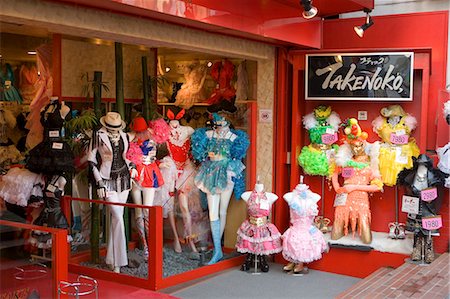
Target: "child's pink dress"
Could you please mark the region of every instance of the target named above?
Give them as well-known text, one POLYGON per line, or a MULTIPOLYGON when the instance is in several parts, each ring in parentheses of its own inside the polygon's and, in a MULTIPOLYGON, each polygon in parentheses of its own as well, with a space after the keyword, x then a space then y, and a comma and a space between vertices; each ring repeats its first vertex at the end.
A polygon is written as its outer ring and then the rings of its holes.
POLYGON ((249 253, 259 255, 266 255, 282 252, 281 235, 275 225, 269 222, 268 216, 269 216, 271 207, 264 192, 259 193, 253 190, 247 202, 248 214, 249 218, 243 222, 237 232, 237 239, 236 248, 239 253, 249 253), (261 208, 263 207, 267 207, 267 209, 261 208))
POLYGON ((284 199, 288 202, 290 209, 290 218, 291 226, 283 235, 283 257, 288 261, 295 263, 308 263, 321 258, 323 252, 328 251, 328 246, 324 239, 322 232, 314 225, 314 219, 318 212, 317 202, 321 197, 309 190, 307 185, 300 184, 293 190, 291 199, 284 199))

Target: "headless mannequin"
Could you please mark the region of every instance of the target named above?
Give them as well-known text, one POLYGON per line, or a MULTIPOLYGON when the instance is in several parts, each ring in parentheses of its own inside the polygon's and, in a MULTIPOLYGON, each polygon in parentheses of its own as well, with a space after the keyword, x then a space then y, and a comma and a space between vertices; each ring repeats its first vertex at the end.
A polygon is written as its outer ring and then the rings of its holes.
MULTIPOLYGON (((258 178, 258 183, 255 184, 254 191, 247 191, 242 194, 241 197, 247 204, 249 202, 248 201, 253 192, 255 191, 258 193, 262 193, 264 190, 264 184, 260 183, 258 178)), ((247 255, 246 259, 242 265, 241 267, 241 271, 248 271, 253 263, 257 257, 255 254, 251 253, 247 253, 247 255)), ((272 205, 278 198, 276 194, 268 192, 264 192, 264 194, 268 203, 269 208, 269 210, 272 205)), ((269 266, 265 257, 265 255, 260 255, 260 266, 262 271, 264 272, 268 272, 269 270, 269 266)))
MULTIPOLYGON (((171 194, 175 195, 177 191, 177 197, 183 220, 187 235, 187 240, 194 256, 198 252, 192 237, 192 220, 189 208, 188 190, 186 190, 187 180, 193 179, 193 175, 188 173, 195 170, 186 168, 193 166, 189 158, 188 157, 184 163, 183 168, 177 165, 177 168, 179 173, 178 177, 173 185, 177 190, 170 190, 171 194)), ((169 122, 171 133, 169 139, 169 143, 175 146, 183 148, 194 131, 191 127, 180 125, 179 120, 174 119, 169 122)), ((179 253, 182 251, 176 226, 176 221, 173 209, 168 215, 174 238, 174 248, 175 252, 179 253)), ((177 162, 172 153, 171 154, 172 158, 177 162)), ((190 149, 184 149, 187 153, 190 149)))
MULTIPOLYGON (((133 178, 132 184, 131 195, 134 203, 139 205, 152 206, 154 201, 155 192, 156 188, 150 187, 144 187, 135 179, 138 175, 137 171, 133 168, 131 175, 132 180, 133 178)), ((143 246, 144 256, 145 259, 148 259, 148 249, 146 229, 148 228, 148 209, 135 208, 135 219, 137 227, 141 242, 143 246)), ((155 162, 156 150, 156 146, 154 142, 148 142, 147 148, 150 148, 149 152, 145 155, 142 156, 142 165, 148 165, 155 162)))

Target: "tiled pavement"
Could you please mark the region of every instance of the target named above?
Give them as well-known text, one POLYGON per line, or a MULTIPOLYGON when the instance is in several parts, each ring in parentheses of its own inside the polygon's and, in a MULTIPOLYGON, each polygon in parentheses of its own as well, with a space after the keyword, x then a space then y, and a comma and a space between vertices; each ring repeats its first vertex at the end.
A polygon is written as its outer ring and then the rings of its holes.
POLYGON ((424 266, 406 263, 396 269, 388 268, 381 268, 339 295, 337 298, 404 298, 449 298, 449 253, 441 254, 431 265, 424 266))

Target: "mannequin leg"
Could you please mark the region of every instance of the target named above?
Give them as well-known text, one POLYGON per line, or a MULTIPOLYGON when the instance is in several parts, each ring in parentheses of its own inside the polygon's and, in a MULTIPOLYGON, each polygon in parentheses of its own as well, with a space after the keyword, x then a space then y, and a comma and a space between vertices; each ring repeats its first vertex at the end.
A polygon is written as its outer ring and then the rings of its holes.
MULTIPOLYGON (((106 264, 111 265, 114 269, 115 272, 120 272, 120 267, 128 264, 127 256, 125 232, 123 217, 124 206, 118 206, 110 205, 109 210, 111 214, 111 226, 109 230, 109 234, 106 260, 106 264)), ((125 203, 129 194, 129 190, 119 192, 111 192, 111 195, 106 199, 108 202, 112 202, 125 203)))
POLYGON ((412 250, 411 258, 413 261, 417 261, 421 260, 422 250, 422 243, 423 239, 422 238, 422 234, 419 232, 415 232, 414 235, 413 252, 412 250))
POLYGON ((174 211, 170 211, 168 215, 170 226, 171 226, 174 237, 174 251, 181 254, 182 250, 178 235, 176 225, 174 211))
POLYGON ((214 264, 220 260, 223 256, 221 244, 220 223, 219 215, 220 195, 213 195, 208 193, 207 196, 209 211, 210 220, 212 237, 213 237, 213 242, 214 248, 213 255, 211 259, 208 263, 208 265, 214 264))
MULTIPOLYGON (((148 247, 147 242, 148 232, 149 218, 148 213, 148 209, 144 209, 142 210, 143 216, 143 244, 145 244, 144 249, 144 256, 147 260, 148 256, 148 247)), ((154 199, 155 193, 155 188, 143 188, 142 192, 143 194, 143 205, 148 206, 153 206, 154 199)))
POLYGON ((221 238, 223 235, 226 223, 227 211, 229 203, 233 190, 233 184, 229 184, 228 188, 225 190, 220 195, 220 204, 219 217, 221 221, 220 234, 221 238))
POLYGON ((260 263, 261 271, 264 272, 268 272, 269 270, 269 266, 267 262, 266 255, 259 255, 260 263))
POLYGON ((372 236, 368 219, 360 219, 358 225, 361 227, 359 227, 361 235, 360 236, 361 239, 364 244, 370 244, 372 240, 372 236))
POLYGON ((187 239, 191 248, 192 252, 197 252, 197 249, 192 239, 192 222, 190 212, 188 206, 188 199, 186 195, 182 192, 180 192, 178 199, 179 199, 179 203, 182 214, 185 230, 187 235, 187 239))
POLYGON ((73 220, 72 229, 74 231, 80 232, 82 230, 81 215, 81 202, 80 202, 73 200, 71 202, 73 216, 73 220))
POLYGON ((434 253, 433 244, 433 240, 431 236, 423 236, 423 239, 425 243, 425 254, 424 252, 425 258, 425 262, 428 263, 428 264, 433 262, 435 258, 434 253))
MULTIPOLYGON (((146 240, 145 228, 144 217, 143 212, 141 208, 136 208, 135 210, 134 208, 135 216, 135 221, 140 241, 142 245, 144 253, 144 257, 149 255, 148 254, 148 246, 146 240)), ((131 194, 134 203, 139 205, 143 205, 142 193, 141 189, 136 185, 138 184, 133 183, 131 194)))
POLYGON ((243 271, 248 271, 251 267, 251 266, 254 261, 254 254, 250 253, 247 253, 246 258, 246 259, 242 265, 241 266, 240 270, 243 271))
POLYGON ((335 219, 332 230, 331 235, 331 239, 333 240, 337 240, 343 237, 344 235, 344 220, 342 219, 335 220, 337 219, 335 219))

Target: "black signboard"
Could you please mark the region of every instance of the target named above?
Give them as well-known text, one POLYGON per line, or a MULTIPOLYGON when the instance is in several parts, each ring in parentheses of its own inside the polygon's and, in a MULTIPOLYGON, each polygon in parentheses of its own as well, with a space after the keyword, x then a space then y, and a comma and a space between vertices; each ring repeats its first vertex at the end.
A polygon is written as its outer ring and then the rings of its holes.
POLYGON ((412 101, 413 63, 413 52, 396 52, 394 53, 354 53, 332 54, 322 54, 306 55, 306 69, 305 96, 306 100, 361 100, 384 101, 412 101))

